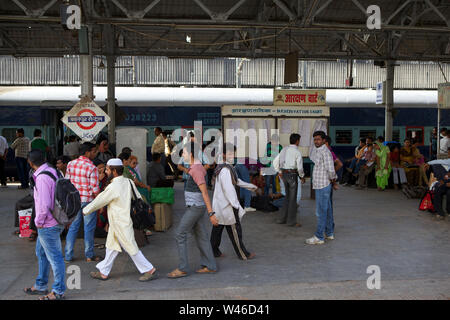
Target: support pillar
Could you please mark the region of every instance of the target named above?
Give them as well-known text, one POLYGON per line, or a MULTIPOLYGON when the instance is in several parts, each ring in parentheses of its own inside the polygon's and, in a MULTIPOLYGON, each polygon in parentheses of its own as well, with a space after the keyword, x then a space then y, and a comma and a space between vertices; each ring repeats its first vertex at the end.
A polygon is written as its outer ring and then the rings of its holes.
POLYGON ((116 57, 112 55, 108 55, 107 58, 107 113, 111 120, 108 126, 108 133, 109 141, 115 142, 115 111, 115 65, 116 57))
POLYGON ((88 25, 88 31, 89 55, 80 55, 80 71, 81 93, 80 98, 88 98, 92 100, 95 98, 93 91, 93 59, 92 36, 92 27, 88 25))
POLYGON ((393 131, 393 117, 392 115, 394 107, 394 73, 395 63, 391 59, 386 62, 386 93, 385 116, 385 141, 392 141, 393 131))

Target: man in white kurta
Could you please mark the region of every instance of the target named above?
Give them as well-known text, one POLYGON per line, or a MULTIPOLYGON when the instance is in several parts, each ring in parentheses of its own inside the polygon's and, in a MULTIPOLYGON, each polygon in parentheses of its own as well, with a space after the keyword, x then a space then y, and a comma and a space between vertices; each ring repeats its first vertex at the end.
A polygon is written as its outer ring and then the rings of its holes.
POLYGON ((257 190, 257 186, 243 181, 239 179, 234 169, 230 164, 234 162, 235 150, 233 145, 226 144, 223 151, 226 164, 219 164, 215 173, 215 184, 213 198, 213 209, 220 225, 213 227, 211 234, 211 243, 215 257, 220 257, 222 254, 219 248, 223 229, 225 227, 237 255, 239 259, 245 260, 252 259, 255 255, 247 251, 242 240, 242 230, 240 221, 246 212, 240 204, 237 191, 235 187, 241 187, 253 191, 257 190))
POLYGON ((122 176, 123 170, 122 161, 119 159, 110 159, 107 164, 106 172, 109 178, 114 177, 109 185, 88 205, 83 210, 83 214, 88 214, 106 206, 108 207, 108 213, 109 227, 106 245, 106 254, 105 259, 96 265, 100 272, 92 272, 91 276, 96 279, 107 280, 115 259, 122 248, 128 253, 138 269, 140 273, 145 274, 138 280, 143 281, 148 281, 156 278, 156 270, 153 266, 143 255, 136 243, 134 235, 133 223, 130 214, 132 194, 132 188, 135 188, 135 194, 140 198, 140 194, 131 180, 122 176))

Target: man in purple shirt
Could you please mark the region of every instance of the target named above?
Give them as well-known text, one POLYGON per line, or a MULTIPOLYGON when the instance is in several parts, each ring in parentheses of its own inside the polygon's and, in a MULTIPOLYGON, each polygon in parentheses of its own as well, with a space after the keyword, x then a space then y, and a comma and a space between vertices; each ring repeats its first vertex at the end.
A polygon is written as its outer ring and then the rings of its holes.
POLYGON ((60 237, 64 227, 57 222, 53 217, 51 211, 54 207, 55 181, 43 172, 47 172, 58 178, 56 170, 48 165, 45 161, 45 155, 40 149, 34 149, 29 153, 28 160, 29 165, 35 171, 33 175, 34 183, 35 218, 35 222, 38 232, 38 237, 36 243, 36 255, 38 260, 39 272, 33 287, 24 289, 25 293, 33 295, 45 295, 39 300, 57 300, 64 299, 65 285, 65 265, 62 254, 62 249, 60 237), (51 294, 47 294, 48 279, 50 271, 50 265, 53 271, 54 281, 51 294))

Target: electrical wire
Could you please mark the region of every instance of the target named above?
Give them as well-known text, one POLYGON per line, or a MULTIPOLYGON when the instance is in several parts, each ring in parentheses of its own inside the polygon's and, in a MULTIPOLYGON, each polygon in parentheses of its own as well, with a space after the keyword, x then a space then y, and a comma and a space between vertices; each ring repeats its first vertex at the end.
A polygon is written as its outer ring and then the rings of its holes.
POLYGON ((147 33, 143 32, 118 24, 113 24, 118 28, 132 32, 140 35, 146 37, 156 40, 179 44, 194 46, 215 46, 239 43, 257 41, 255 40, 270 39, 275 38, 281 34, 286 30, 292 26, 293 22, 291 22, 284 27, 278 32, 274 35, 270 35, 257 37, 253 38, 238 40, 211 43, 193 42, 188 43, 184 41, 174 40, 152 35, 147 33))

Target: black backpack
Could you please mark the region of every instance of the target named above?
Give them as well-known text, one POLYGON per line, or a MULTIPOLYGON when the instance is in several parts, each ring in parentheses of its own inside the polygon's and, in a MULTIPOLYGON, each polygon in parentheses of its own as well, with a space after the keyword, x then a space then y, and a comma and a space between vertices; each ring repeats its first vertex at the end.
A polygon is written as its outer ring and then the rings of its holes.
POLYGON ((70 179, 66 179, 57 171, 58 175, 57 179, 50 171, 44 171, 39 174, 44 174, 52 178, 55 183, 54 208, 51 212, 56 221, 60 224, 66 226, 72 222, 76 217, 78 213, 81 208, 81 200, 79 192, 76 188, 71 182, 70 179))

